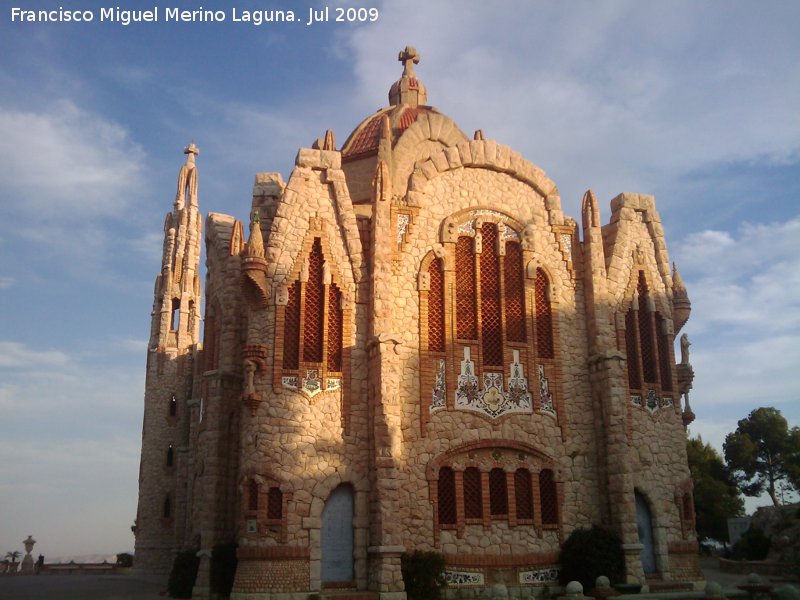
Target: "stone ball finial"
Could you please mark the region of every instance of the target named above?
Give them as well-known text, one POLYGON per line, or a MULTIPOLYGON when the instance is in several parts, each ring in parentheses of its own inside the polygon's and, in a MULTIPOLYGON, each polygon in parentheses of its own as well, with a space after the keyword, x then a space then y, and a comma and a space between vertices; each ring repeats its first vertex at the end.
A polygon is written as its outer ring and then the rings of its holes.
POLYGON ((567 583, 565 588, 565 592, 567 596, 572 597, 576 596, 581 598, 583 595, 583 585, 578 581, 571 581, 567 583))
POLYGON ((714 581, 708 581, 705 587, 705 594, 707 598, 713 599, 724 598, 723 590, 722 585, 714 581))
POLYGON ((595 583, 595 587, 603 589, 610 588, 610 581, 608 577, 600 575, 596 578, 595 583))

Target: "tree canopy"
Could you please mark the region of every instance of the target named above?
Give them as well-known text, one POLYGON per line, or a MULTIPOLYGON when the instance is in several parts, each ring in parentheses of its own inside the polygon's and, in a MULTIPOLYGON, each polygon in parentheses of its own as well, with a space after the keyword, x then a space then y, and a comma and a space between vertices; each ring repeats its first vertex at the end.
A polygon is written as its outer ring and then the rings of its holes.
POLYGON ((687 452, 690 471, 694 486, 693 490, 696 518, 696 530, 700 538, 710 538, 721 541, 728 541, 727 519, 744 515, 744 503, 740 496, 738 487, 726 468, 720 455, 710 444, 704 444, 701 438, 687 440, 687 452))
POLYGON ((786 420, 777 409, 770 407, 763 407, 752 411, 748 417, 739 421, 736 431, 727 435, 723 447, 726 462, 737 483, 744 494, 748 496, 757 496, 766 491, 776 507, 780 505, 776 491, 779 484, 783 484, 784 489, 800 490, 800 428, 796 427, 789 428, 786 420))

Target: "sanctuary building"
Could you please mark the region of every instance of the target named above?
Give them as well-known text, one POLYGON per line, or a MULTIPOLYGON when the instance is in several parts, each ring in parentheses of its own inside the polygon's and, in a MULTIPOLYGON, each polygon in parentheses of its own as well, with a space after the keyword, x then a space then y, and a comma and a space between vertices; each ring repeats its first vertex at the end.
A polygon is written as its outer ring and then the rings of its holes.
POLYGON ((205 216, 206 281, 202 285, 199 268, 204 225, 198 204, 198 149, 190 144, 164 228, 163 262, 156 280, 147 363, 135 561, 141 569, 167 571, 177 551, 193 547, 201 558, 194 597, 209 596, 211 551, 217 543, 238 543, 233 598, 303 598, 337 589, 397 600, 405 597, 400 565, 402 552, 432 549, 445 555, 450 589, 505 586, 524 598, 557 580, 559 547, 574 529, 599 524, 616 532, 623 541, 628 581, 655 588, 674 581, 699 582, 691 480, 687 465, 685 425, 694 418, 687 402, 692 379, 687 340, 677 364, 673 342, 691 312, 686 289, 668 257, 661 221, 652 196, 624 192, 611 201, 611 219, 603 225, 593 192, 585 193, 579 223, 562 213, 558 188, 537 165, 478 131, 471 138, 427 101, 427 91, 413 70, 420 57, 410 46, 400 53, 404 71, 389 91, 389 105, 364 119, 338 149, 331 132, 299 152, 288 183, 277 173, 256 174, 250 214, 244 221, 212 211, 205 216))

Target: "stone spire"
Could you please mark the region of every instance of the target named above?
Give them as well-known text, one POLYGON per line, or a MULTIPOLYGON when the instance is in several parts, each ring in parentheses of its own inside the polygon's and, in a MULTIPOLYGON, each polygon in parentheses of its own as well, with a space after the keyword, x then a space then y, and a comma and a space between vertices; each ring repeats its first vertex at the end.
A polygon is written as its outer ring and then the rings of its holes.
POLYGON ((414 69, 414 65, 419 63, 421 57, 417 52, 415 48, 411 46, 406 46, 404 50, 399 53, 398 60, 402 62, 404 67, 401 78, 392 85, 389 92, 389 100, 391 105, 405 105, 414 106, 425 105, 427 101, 427 92, 425 86, 417 78, 414 69))

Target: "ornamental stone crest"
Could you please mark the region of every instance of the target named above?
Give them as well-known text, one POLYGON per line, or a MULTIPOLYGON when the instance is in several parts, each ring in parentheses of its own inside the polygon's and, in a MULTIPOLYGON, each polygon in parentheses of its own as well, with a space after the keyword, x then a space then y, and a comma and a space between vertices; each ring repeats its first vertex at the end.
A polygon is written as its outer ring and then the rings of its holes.
POLYGON ((464 347, 464 360, 460 362, 461 368, 455 394, 455 404, 456 408, 482 413, 492 418, 497 418, 503 415, 513 413, 532 413, 532 403, 522 365, 519 360, 519 351, 514 351, 510 371, 512 375, 505 389, 502 373, 490 372, 483 373, 481 386, 475 372, 475 365, 471 359, 469 347, 464 347))

